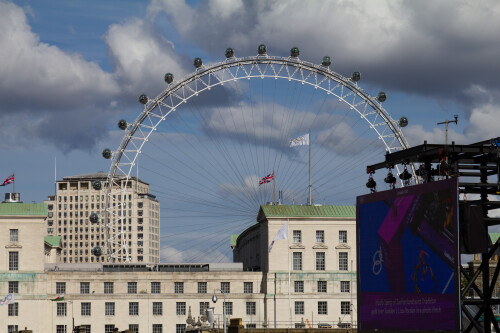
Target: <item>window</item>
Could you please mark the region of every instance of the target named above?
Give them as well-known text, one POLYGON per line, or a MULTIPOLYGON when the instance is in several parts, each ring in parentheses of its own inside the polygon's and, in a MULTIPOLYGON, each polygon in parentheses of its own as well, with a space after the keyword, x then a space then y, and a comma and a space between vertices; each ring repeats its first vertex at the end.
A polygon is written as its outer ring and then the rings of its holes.
POLYGON ((294 292, 297 293, 303 293, 304 291, 304 281, 294 281, 294 292))
POLYGON ((325 270, 325 252, 317 252, 316 255, 316 270, 323 271, 325 270))
POLYGON ((137 333, 139 332, 139 325, 137 324, 129 324, 129 330, 130 330, 137 333))
POLYGON ((182 282, 175 282, 174 285, 174 293, 179 294, 185 293, 184 292, 184 283, 182 282))
POLYGON ((340 230, 339 233, 339 243, 347 243, 347 231, 345 230, 340 230))
POLYGON ((231 302, 226 302, 224 303, 225 307, 225 311, 226 315, 233 315, 233 303, 231 302))
POLYGON ((115 331, 115 325, 113 324, 106 324, 105 327, 105 331, 103 332, 108 333, 114 333, 115 331))
POLYGON ((254 323, 248 323, 250 324, 246 324, 246 328, 248 329, 249 328, 256 328, 256 324, 254 323))
POLYGON ((113 294, 114 292, 114 286, 113 282, 104 282, 104 294, 113 294))
POLYGON ((161 333, 163 332, 162 328, 162 324, 153 324, 152 327, 152 333, 161 333))
POLYGON ((137 282, 128 282, 128 294, 136 294, 137 292, 137 282))
POLYGON ((340 292, 345 293, 349 293, 350 291, 350 282, 348 281, 341 281, 340 284, 340 292))
POLYGON ((16 251, 11 251, 13 252, 9 252, 9 271, 14 271, 19 270, 19 253, 16 251))
POLYGON ((316 243, 324 243, 324 230, 317 230, 316 233, 316 243))
POLYGON ((82 302, 81 305, 81 316, 91 316, 91 303, 89 302, 82 302))
POLYGON ((153 315, 162 315, 162 302, 153 302, 153 315))
POLYGON ((157 294, 161 293, 161 283, 159 282, 151 282, 151 293, 157 294))
POLYGON ((318 301, 318 314, 321 315, 326 315, 328 314, 327 303, 326 301, 318 301))
POLYGON ((129 314, 130 316, 134 315, 135 316, 139 315, 139 303, 137 302, 129 302, 129 314))
POLYGON ((105 315, 108 316, 114 316, 115 314, 115 303, 113 302, 106 302, 105 305, 105 315))
POLYGON ((253 293, 253 282, 244 282, 244 293, 253 293))
POLYGON ((56 282, 56 294, 61 294, 66 293, 66 282, 56 282))
POLYGON ((300 252, 293 252, 293 270, 302 270, 302 253, 300 252))
POLYGON ((17 281, 9 281, 8 284, 8 293, 19 293, 19 282, 17 281))
POLYGON ((186 313, 186 303, 184 302, 176 302, 176 315, 185 315, 186 313))
POLYGON ((10 242, 18 242, 18 229, 10 229, 10 242))
POLYGON ((184 324, 176 324, 176 333, 184 333, 186 328, 186 325, 184 324))
POLYGON ((246 302, 246 314, 249 315, 255 315, 256 313, 256 302, 246 302))
POLYGON ((90 292, 90 282, 80 282, 80 293, 83 294, 89 294, 90 292))
POLYGON ((206 309, 210 308, 209 307, 209 302, 201 302, 199 303, 200 309, 200 315, 206 315, 206 309))
POLYGON ((317 292, 320 293, 326 293, 327 291, 327 281, 317 281, 317 292))
POLYGON ((17 332, 18 330, 18 325, 8 325, 8 333, 10 333, 17 332))
POLYGON ((67 314, 67 304, 65 303, 57 303, 57 316, 66 316, 67 314))
POLYGON ((86 330, 83 332, 87 333, 91 333, 91 326, 90 324, 88 325, 80 325, 80 328, 86 330))
POLYGON ((198 293, 207 293, 207 282, 198 282, 198 293))
POLYGON ((15 303, 8 304, 8 316, 18 316, 19 314, 19 305, 16 301, 15 303))
POLYGON ((220 288, 222 293, 230 293, 230 282, 221 282, 221 288, 220 288))
POLYGON ((304 313, 304 302, 302 301, 295 301, 294 307, 295 309, 295 314, 298 315, 303 315, 304 313))
POLYGON ((293 243, 301 243, 301 230, 293 230, 293 243))
POLYGON ((341 314, 346 315, 350 314, 350 302, 346 301, 342 301, 341 304, 341 314))
POLYGON ((67 333, 66 325, 56 325, 56 333, 67 333))
POLYGON ((348 253, 346 252, 339 252, 339 270, 347 271, 348 269, 348 253))

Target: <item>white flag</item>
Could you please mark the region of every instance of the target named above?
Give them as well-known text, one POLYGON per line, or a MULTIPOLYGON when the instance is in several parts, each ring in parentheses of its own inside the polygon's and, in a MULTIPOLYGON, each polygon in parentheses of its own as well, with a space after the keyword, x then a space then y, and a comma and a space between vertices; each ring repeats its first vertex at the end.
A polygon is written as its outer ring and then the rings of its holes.
POLYGON ((309 133, 302 136, 296 138, 290 141, 290 147, 300 146, 305 145, 309 145, 310 139, 310 135, 309 133))
POLYGON ((269 247, 268 252, 270 253, 275 241, 283 239, 288 239, 288 222, 286 222, 279 230, 275 236, 269 247))
POLYGON ((0 306, 6 304, 13 304, 14 302, 14 295, 15 294, 11 293, 4 297, 5 298, 0 299, 0 306))

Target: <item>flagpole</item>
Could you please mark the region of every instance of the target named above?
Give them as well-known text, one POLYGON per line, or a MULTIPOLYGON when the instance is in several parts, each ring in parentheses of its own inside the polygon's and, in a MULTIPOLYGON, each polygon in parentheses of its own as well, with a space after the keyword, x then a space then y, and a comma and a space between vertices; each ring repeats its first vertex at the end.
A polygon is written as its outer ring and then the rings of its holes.
MULTIPOLYGON (((289 313, 290 327, 291 329, 292 321, 291 300, 291 278, 290 274, 291 270, 290 263, 290 238, 289 236, 287 237, 288 243, 288 247, 287 245, 288 251, 288 293, 289 309, 289 313)), ((287 223, 288 229, 289 227, 289 217, 287 223)), ((288 231, 287 229, 287 233, 288 235, 288 231)))
POLYGON ((15 174, 13 171, 12 175, 14 176, 13 183, 13 193, 16 193, 15 188, 15 174))
POLYGON ((311 142, 310 129, 308 133, 309 143, 309 205, 312 205, 312 191, 311 174, 311 142))
POLYGON ((275 204, 276 202, 275 197, 276 181, 276 177, 274 169, 273 170, 273 199, 275 204))
POLYGON ((57 193, 57 162, 56 155, 54 161, 55 161, 54 168, 54 188, 55 190, 54 194, 56 197, 57 193))

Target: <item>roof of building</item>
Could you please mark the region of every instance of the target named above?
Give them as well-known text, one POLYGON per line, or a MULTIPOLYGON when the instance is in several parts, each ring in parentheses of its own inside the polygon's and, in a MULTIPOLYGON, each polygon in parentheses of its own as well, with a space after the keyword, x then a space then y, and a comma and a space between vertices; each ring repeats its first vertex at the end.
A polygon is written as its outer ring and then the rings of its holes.
POLYGON ((489 234, 492 244, 495 244, 500 237, 500 233, 489 233, 489 234))
POLYGON ((232 234, 230 237, 230 246, 235 246, 236 244, 237 239, 239 235, 237 234, 232 234))
MULTIPOLYGON (((108 177, 108 173, 103 171, 97 171, 99 172, 85 174, 63 177, 62 181, 68 181, 75 180, 73 181, 82 180, 92 180, 90 179, 106 180, 108 177)), ((124 179, 126 175, 115 175, 116 178, 120 179, 124 179)), ((137 180, 137 178, 130 175, 129 179, 137 180)), ((139 178, 138 181, 143 183, 148 184, 139 178)))
POLYGON ((0 215, 29 216, 38 215, 42 215, 46 216, 48 213, 47 205, 44 203, 31 203, 11 202, 6 203, 0 203, 0 215))
POLYGON ((314 206, 306 205, 262 205, 260 208, 258 221, 260 221, 263 213, 266 218, 273 217, 341 217, 356 218, 356 207, 349 205, 323 205, 319 206, 313 205, 314 206))
POLYGON ((61 243, 61 236, 45 236, 44 239, 45 243, 46 243, 53 247, 60 247, 61 243))
POLYGON ((95 173, 93 173, 83 174, 71 176, 63 177, 63 180, 68 180, 87 179, 107 179, 108 173, 103 171, 99 171, 95 173))

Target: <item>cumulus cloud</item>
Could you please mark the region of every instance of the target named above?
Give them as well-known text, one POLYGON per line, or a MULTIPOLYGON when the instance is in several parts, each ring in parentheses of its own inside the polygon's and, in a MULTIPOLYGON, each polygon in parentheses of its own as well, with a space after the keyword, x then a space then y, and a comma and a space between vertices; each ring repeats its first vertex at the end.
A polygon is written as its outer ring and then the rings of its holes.
MULTIPOLYGON (((410 125, 404 129, 404 134, 410 145, 411 146, 419 145, 423 144, 425 139, 429 144, 437 144, 445 142, 445 131, 441 128, 434 128, 430 131, 424 129, 422 125, 410 125)), ((469 138, 455 131, 453 128, 449 127, 448 132, 448 141, 450 144, 453 140, 458 144, 466 144, 470 143, 469 138)))
POLYGON ((257 45, 262 42, 268 44, 269 54, 286 55, 292 46, 300 46, 302 58, 318 63, 326 53, 334 58, 334 69, 341 73, 349 73, 355 69, 364 73, 363 79, 391 89, 444 97, 457 96, 471 81, 500 89, 500 70, 497 60, 500 49, 500 2, 491 0, 478 3, 474 1, 408 1, 327 1, 306 2, 298 0, 284 2, 275 0, 236 2, 227 7, 226 1, 213 0, 199 3, 194 7, 188 5, 185 0, 152 0, 148 10, 151 14, 165 12, 183 37, 200 45, 213 54, 221 54, 226 47, 232 46, 240 56, 256 54, 257 45))
POLYGON ((176 53, 173 43, 168 40, 155 29, 152 22, 136 18, 121 24, 112 24, 104 38, 108 46, 110 57, 114 67, 114 76, 127 95, 132 96, 135 101, 142 92, 154 97, 165 88, 164 75, 170 73, 174 74, 174 78, 179 79, 185 76, 187 72, 188 61, 186 57, 182 57, 176 53))
POLYGON ((214 262, 216 258, 218 258, 217 262, 232 262, 232 258, 230 258, 226 255, 216 249, 208 251, 193 248, 180 250, 169 246, 164 246, 160 252, 161 262, 168 263, 185 263, 190 262, 207 263, 214 262))
POLYGON ((102 102, 119 93, 120 89, 109 73, 105 73, 99 66, 83 59, 80 55, 67 53, 54 46, 40 42, 39 37, 31 31, 25 12, 14 4, 1 1, 0 6, 0 59, 0 74, 2 78, 0 82, 0 106, 3 114, 33 108, 37 110, 49 109, 63 110, 76 107, 83 104, 91 105, 102 102))

